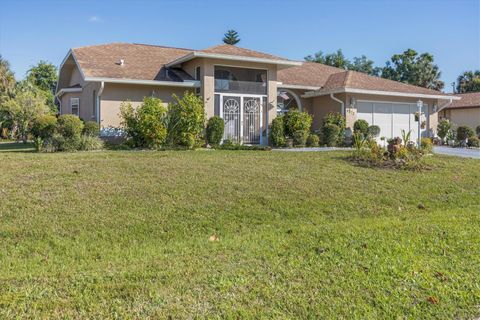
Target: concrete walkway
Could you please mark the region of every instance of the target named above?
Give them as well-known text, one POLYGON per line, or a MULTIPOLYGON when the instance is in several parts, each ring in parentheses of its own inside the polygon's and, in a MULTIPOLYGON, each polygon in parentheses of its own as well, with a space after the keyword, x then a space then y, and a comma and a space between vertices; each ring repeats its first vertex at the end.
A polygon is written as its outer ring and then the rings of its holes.
POLYGON ((328 147, 316 147, 312 148, 296 148, 276 149, 272 149, 272 151, 289 152, 307 152, 336 151, 344 151, 353 150, 352 148, 328 147))
POLYGON ((434 147, 433 151, 438 154, 454 156, 471 158, 480 159, 480 149, 455 148, 441 146, 438 146, 434 147))

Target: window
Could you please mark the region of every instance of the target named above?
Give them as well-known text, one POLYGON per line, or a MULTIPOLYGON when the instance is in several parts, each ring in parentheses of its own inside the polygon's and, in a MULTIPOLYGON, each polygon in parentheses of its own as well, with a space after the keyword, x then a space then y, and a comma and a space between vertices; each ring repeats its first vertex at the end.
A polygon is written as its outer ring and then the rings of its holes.
POLYGON ((282 115, 288 112, 289 110, 294 109, 302 111, 301 110, 301 106, 298 106, 296 97, 290 92, 285 90, 279 89, 277 92, 277 115, 282 115))
POLYGON ((267 70, 232 67, 224 66, 215 66, 215 70, 214 74, 215 80, 215 91, 218 92, 232 93, 253 94, 258 94, 267 95, 267 70))
POLYGON ((71 113, 75 115, 79 116, 79 98, 70 98, 70 103, 71 113))
MULTIPOLYGON (((195 69, 195 80, 196 80, 200 81, 201 79, 201 70, 200 66, 197 66, 195 69)), ((196 95, 200 95, 201 90, 199 86, 198 88, 195 88, 195 91, 196 95)))

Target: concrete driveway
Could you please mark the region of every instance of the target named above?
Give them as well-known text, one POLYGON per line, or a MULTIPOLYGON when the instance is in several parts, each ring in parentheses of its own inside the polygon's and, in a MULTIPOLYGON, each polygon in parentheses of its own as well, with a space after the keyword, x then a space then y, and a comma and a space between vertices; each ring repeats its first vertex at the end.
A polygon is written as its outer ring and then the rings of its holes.
POLYGON ((480 149, 455 148, 439 146, 435 146, 433 150, 435 154, 449 155, 453 156, 462 157, 473 158, 480 159, 480 149))

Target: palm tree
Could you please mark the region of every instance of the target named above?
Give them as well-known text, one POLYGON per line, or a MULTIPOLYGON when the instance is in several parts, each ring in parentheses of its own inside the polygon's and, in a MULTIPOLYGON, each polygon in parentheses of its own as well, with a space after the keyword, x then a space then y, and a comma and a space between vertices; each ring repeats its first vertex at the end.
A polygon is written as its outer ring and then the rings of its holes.
POLYGON ((13 73, 10 69, 10 65, 8 61, 2 58, 1 54, 0 57, 0 97, 3 96, 11 96, 13 93, 15 86, 16 81, 13 73))
POLYGON ((480 70, 475 70, 477 71, 467 71, 460 75, 457 79, 457 93, 478 92, 480 92, 480 70))
POLYGON ((223 42, 226 44, 233 45, 237 44, 240 40, 239 36, 238 38, 238 33, 234 30, 228 30, 224 35, 223 42))

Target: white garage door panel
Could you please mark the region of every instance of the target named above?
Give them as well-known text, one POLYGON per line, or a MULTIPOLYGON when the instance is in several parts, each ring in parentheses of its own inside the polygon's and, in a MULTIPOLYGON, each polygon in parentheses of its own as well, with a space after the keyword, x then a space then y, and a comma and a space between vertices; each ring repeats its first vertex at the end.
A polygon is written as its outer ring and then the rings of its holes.
POLYGON ((393 136, 396 137, 401 137, 401 133, 403 129, 407 133, 410 129, 410 122, 411 116, 410 109, 410 105, 406 104, 395 104, 393 108, 393 136))
MULTIPOLYGON (((411 131, 410 139, 413 141, 417 141, 417 130, 418 124, 415 120, 415 112, 418 110, 416 104, 387 103, 359 101, 357 105, 357 118, 365 120, 371 125, 376 125, 380 127, 380 137, 392 138, 394 137, 402 137, 402 129, 406 132, 411 131)), ((422 121, 426 120, 427 105, 424 105, 422 112, 423 112, 422 121)), ((426 130, 422 130, 422 135, 426 135, 426 130)))
POLYGON ((361 119, 366 121, 370 124, 369 125, 373 124, 373 104, 369 102, 358 102, 357 107, 357 119, 361 119))
POLYGON ((373 117, 374 119, 373 124, 380 126, 380 136, 385 136, 391 139, 392 135, 392 104, 386 103, 374 103, 374 113, 373 117))

